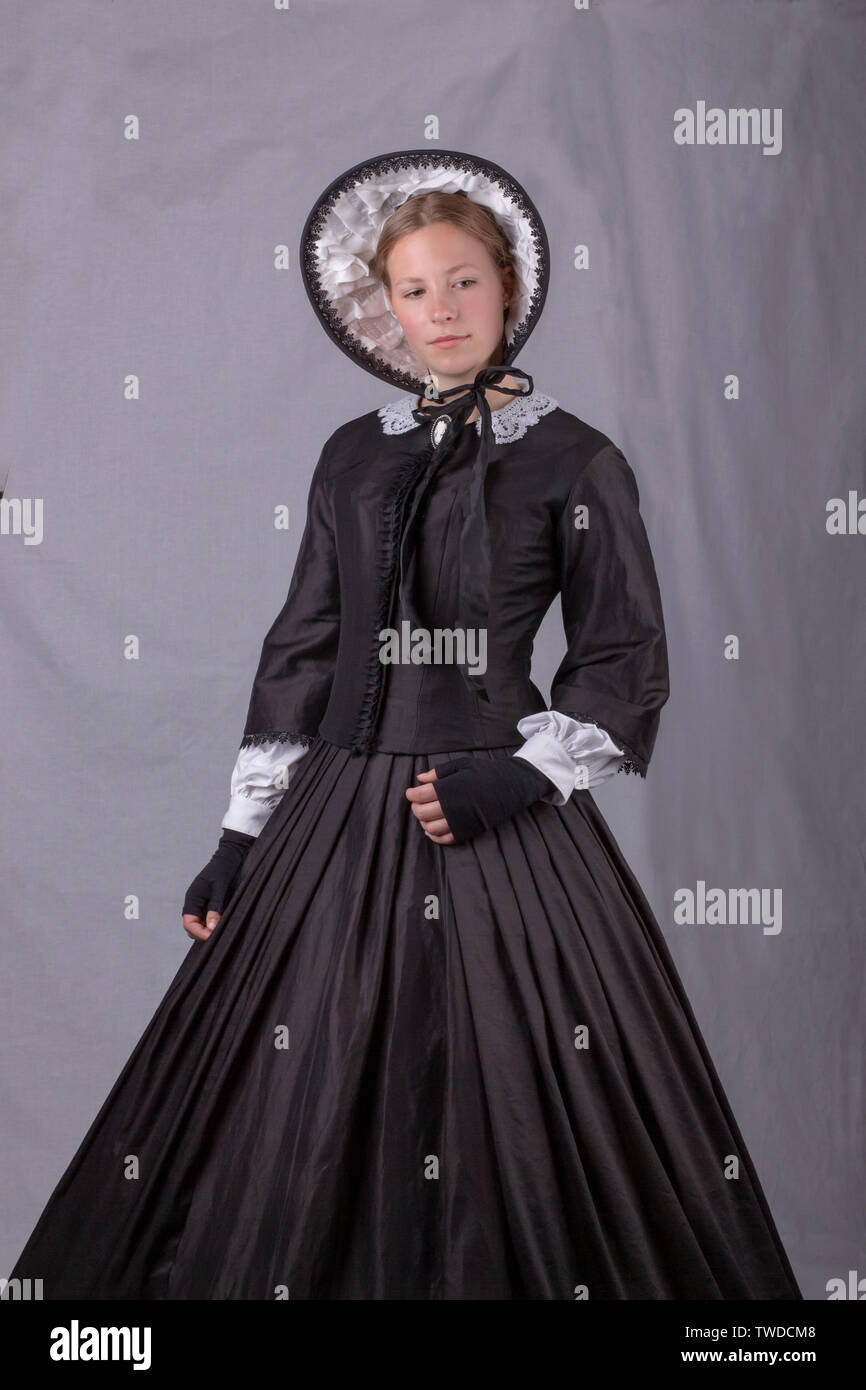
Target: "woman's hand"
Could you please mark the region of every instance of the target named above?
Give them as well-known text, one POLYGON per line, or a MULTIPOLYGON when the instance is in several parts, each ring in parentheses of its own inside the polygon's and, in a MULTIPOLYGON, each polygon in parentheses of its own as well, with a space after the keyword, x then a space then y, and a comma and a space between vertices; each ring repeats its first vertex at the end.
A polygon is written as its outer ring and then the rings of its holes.
POLYGON ((217 850, 203 870, 197 875, 187 890, 182 910, 182 920, 185 932, 197 940, 207 940, 220 919, 223 908, 233 888, 243 862, 256 837, 237 831, 224 829, 217 850))
POLYGON ((426 783, 421 788, 407 788, 406 795, 412 804, 412 809, 430 839, 439 844, 461 844, 523 811, 555 789, 549 778, 528 760, 518 756, 492 758, 460 756, 418 775, 417 780, 426 783), (430 782, 438 782, 444 784, 437 788, 430 782))
POLYGON ((437 780, 437 774, 434 768, 417 775, 417 780, 425 783, 422 787, 408 787, 405 793, 411 804, 411 808, 429 838, 438 844, 452 844, 456 842, 450 831, 435 790, 431 783, 437 780))

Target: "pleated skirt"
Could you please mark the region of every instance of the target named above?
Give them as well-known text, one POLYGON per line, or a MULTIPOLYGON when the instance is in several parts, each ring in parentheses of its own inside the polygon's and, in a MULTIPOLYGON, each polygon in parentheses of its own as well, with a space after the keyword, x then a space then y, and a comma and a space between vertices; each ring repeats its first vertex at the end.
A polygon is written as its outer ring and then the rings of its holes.
POLYGON ((194 943, 43 1211, 10 1277, 42 1278, 47 1299, 554 1300, 794 1300, 802 1297, 761 1186, 662 934, 646 899, 589 791, 578 790, 563 808, 540 803, 465 845, 437 846, 426 838, 404 795, 420 771, 456 755, 509 756, 516 747, 423 754, 354 753, 318 737, 245 861, 236 889, 209 941, 194 943))

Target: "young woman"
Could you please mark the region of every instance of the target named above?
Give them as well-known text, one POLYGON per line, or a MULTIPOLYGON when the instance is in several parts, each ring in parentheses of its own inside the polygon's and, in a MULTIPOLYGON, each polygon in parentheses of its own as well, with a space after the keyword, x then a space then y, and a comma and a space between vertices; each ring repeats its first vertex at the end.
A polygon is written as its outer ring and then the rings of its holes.
POLYGON ((333 431, 312 474, 306 522, 286 602, 263 642, 219 849, 188 890, 182 921, 195 943, 45 1209, 12 1275, 43 1277, 45 1297, 184 1299, 798 1299, 802 1297, 751 1161, 656 920, 590 791, 618 771, 646 774, 668 688, 666 641, 657 581, 632 469, 613 441, 546 395, 512 360, 537 322, 548 287, 548 249, 542 221, 524 191, 501 167, 454 151, 403 151, 354 167, 328 187, 307 219, 301 252, 305 287, 330 337, 362 366, 404 393, 333 431), (567 643, 547 704, 529 676, 533 636, 559 594, 567 643))

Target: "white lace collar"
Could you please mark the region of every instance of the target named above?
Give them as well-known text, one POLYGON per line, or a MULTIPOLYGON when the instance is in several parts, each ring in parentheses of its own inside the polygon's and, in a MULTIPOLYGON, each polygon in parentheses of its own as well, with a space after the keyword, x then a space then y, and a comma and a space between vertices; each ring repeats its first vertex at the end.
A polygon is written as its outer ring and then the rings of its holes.
MULTIPOLYGON (((558 402, 546 393, 534 389, 531 393, 513 397, 505 406, 491 412, 493 433, 497 443, 511 442, 524 436, 527 429, 548 413, 557 408, 558 402)), ((379 408, 377 412, 385 434, 399 434, 421 427, 412 414, 417 396, 404 394, 379 408)), ((479 437, 481 432, 481 417, 474 422, 479 437)))

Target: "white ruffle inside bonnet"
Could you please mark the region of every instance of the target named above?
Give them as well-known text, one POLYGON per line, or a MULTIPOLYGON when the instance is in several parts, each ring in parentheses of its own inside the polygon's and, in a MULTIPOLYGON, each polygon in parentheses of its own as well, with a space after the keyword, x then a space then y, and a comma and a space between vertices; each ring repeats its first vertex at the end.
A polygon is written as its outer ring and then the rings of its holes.
POLYGON ((370 274, 378 239, 384 222, 409 194, 434 190, 449 192, 464 191, 471 199, 488 207, 498 219, 513 247, 518 282, 506 323, 506 338, 508 342, 527 315, 538 280, 532 229, 529 219, 486 174, 451 168, 426 167, 410 171, 398 169, 386 174, 379 173, 343 192, 327 215, 314 247, 320 285, 345 328, 369 350, 376 352, 392 366, 423 379, 425 368, 408 346, 402 328, 388 305, 384 286, 370 274))

